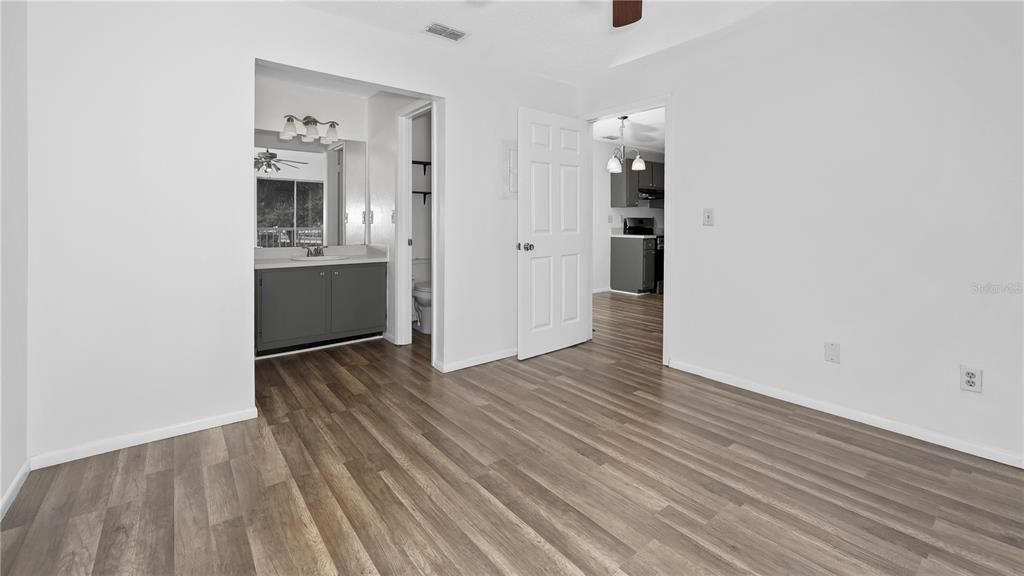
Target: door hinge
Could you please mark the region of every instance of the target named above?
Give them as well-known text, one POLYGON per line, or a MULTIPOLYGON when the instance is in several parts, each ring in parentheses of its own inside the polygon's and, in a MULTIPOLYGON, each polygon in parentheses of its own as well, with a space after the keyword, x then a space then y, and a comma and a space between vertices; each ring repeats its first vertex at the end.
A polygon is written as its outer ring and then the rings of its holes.
POLYGON ((408 239, 407 244, 409 246, 413 246, 413 239, 409 238, 411 239, 408 239))
POLYGON ((522 245, 521 243, 517 243, 516 246, 517 251, 521 251, 522 249, 522 245))

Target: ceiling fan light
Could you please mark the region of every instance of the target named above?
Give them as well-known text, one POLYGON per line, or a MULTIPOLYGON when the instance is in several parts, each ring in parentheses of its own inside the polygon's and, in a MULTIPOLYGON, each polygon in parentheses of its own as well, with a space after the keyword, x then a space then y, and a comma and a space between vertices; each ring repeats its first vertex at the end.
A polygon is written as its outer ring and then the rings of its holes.
POLYGON ((283 140, 292 140, 297 134, 297 129, 294 117, 290 116, 285 116, 286 121, 284 126, 280 132, 279 137, 283 140))
POLYGON ((636 158, 632 162, 631 169, 634 171, 644 171, 646 168, 645 162, 642 158, 638 151, 636 158))
POLYGON ((622 172, 622 165, 620 161, 616 155, 613 155, 607 162, 606 167, 609 173, 613 173, 617 174, 622 172))

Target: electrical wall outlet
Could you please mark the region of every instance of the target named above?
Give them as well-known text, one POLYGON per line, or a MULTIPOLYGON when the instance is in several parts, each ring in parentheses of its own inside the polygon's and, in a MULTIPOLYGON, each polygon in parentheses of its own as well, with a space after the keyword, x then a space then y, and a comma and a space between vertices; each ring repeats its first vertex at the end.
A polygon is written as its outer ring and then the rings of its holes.
POLYGON ((704 226, 714 227, 714 208, 704 208, 702 214, 702 222, 704 226))
POLYGON ((961 390, 979 393, 982 393, 982 370, 977 368, 961 365, 960 368, 960 386, 961 390))
POLYGON ((840 363, 840 344, 836 343, 826 342, 824 344, 824 357, 825 361, 838 364, 840 363))
POLYGON ((610 213, 607 217, 607 223, 609 224, 613 224, 613 220, 614 216, 611 214, 610 213))

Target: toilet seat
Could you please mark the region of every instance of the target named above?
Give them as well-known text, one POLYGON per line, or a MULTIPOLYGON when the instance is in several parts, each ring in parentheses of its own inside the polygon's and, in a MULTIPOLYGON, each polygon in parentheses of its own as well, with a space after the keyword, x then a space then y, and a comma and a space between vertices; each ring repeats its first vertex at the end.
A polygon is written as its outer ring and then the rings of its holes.
POLYGON ((430 282, 416 282, 412 291, 416 292, 427 293, 431 293, 432 291, 430 282))

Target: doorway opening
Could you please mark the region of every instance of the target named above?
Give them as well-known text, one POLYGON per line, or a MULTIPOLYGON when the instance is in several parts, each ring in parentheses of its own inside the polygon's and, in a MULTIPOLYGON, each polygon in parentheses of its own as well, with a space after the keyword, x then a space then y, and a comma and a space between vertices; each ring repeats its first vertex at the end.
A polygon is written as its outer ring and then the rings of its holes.
MULTIPOLYGON (((423 242, 427 251, 421 281, 439 276, 444 264, 431 253, 440 244, 443 231, 436 223, 436 199, 443 195, 443 180, 433 174, 444 160, 436 135, 443 130, 442 99, 435 96, 265 61, 256 61, 253 206, 254 263, 254 356, 261 358, 298 353, 375 338, 399 345, 411 344, 412 279, 410 229, 414 214, 405 182, 414 178, 412 168, 420 169, 415 188, 432 196, 421 203, 430 210, 423 242), (427 120, 426 144, 412 163, 411 136, 422 118, 427 120)), ((420 325, 436 340, 444 328, 437 312, 443 300, 442 286, 430 282, 430 300, 420 325)), ((436 360, 438 347, 427 342, 436 360)))
POLYGON ((613 336, 617 345, 627 347, 632 354, 664 362, 664 291, 666 280, 666 204, 671 196, 667 175, 664 106, 625 108, 601 115, 592 125, 594 206, 593 251, 595 342, 613 336))
POLYGON ((395 286, 397 298, 395 343, 429 348, 431 364, 440 370, 442 355, 440 351, 443 302, 438 296, 443 293, 443 266, 441 249, 440 205, 443 177, 439 132, 443 129, 442 119, 443 102, 420 100, 406 104, 397 114, 399 180, 396 225, 396 271, 395 286))

